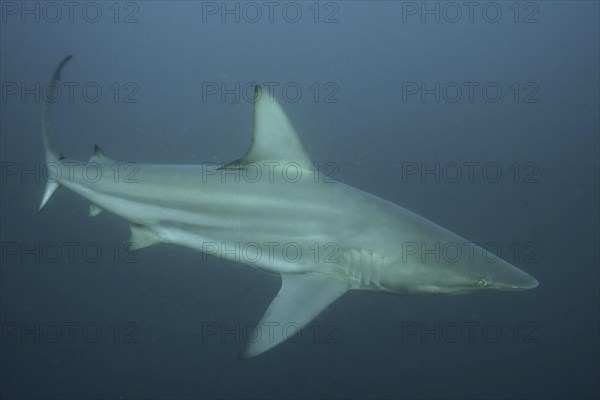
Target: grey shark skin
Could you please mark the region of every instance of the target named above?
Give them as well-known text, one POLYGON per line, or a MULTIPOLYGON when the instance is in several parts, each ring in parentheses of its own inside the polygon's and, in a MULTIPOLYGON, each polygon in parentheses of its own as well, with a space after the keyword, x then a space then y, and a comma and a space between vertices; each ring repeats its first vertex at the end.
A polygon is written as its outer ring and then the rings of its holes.
MULTIPOLYGON (((63 157, 56 146, 51 123, 51 105, 48 101, 44 106, 42 122, 48 169, 52 173, 40 206, 40 211, 58 187, 63 186, 92 201, 90 215, 96 215, 104 209, 131 222, 132 243, 140 249, 158 243, 172 243, 281 275, 281 289, 265 313, 240 356, 251 357, 267 351, 301 329, 329 305, 349 290, 368 290, 395 293, 462 293, 483 290, 521 290, 535 288, 538 284, 536 279, 514 266, 455 234, 418 215, 392 203, 324 176, 313 167, 294 129, 280 106, 257 86, 255 94, 252 144, 244 157, 225 166, 203 165, 159 165, 118 163, 107 158, 98 147, 89 162, 77 162, 63 157)), ((52 91, 69 56, 57 66, 49 86, 52 91)))

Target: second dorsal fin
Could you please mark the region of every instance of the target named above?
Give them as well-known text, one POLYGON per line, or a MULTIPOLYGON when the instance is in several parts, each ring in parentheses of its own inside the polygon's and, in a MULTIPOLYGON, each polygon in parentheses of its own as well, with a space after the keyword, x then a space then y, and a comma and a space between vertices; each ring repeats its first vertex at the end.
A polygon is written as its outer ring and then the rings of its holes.
POLYGON ((94 153, 90 159, 89 162, 102 163, 110 162, 112 160, 106 156, 100 147, 96 144, 95 146, 94 144, 94 153))

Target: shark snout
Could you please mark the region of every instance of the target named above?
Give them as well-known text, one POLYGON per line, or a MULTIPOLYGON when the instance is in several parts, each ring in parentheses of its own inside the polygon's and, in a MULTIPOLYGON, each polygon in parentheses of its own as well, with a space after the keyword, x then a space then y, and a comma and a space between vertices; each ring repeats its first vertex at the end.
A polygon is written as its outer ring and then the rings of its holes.
POLYGON ((515 285, 511 287, 516 290, 526 290, 536 288, 539 284, 538 280, 532 276, 526 273, 522 273, 526 276, 522 278, 520 278, 519 282, 515 284, 515 285))
POLYGON ((506 290, 527 290, 535 288, 540 284, 537 279, 525 272, 515 267, 511 266, 512 268, 505 274, 499 279, 496 286, 501 289, 506 290))

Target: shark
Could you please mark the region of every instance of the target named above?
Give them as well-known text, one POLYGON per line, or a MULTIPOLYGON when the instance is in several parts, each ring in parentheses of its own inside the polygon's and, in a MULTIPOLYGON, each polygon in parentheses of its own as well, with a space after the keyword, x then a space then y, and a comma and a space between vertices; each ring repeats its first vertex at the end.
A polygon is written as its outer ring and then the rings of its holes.
POLYGON ((62 70, 73 56, 67 56, 56 67, 49 83, 42 114, 42 128, 48 178, 40 206, 40 212, 59 187, 65 187, 89 200, 91 217, 105 210, 129 221, 131 229, 130 244, 139 249, 162 243, 177 244, 225 260, 239 263, 281 276, 281 287, 261 319, 253 326, 254 333, 240 352, 240 358, 254 357, 290 339, 290 332, 297 333, 346 292, 356 290, 402 294, 453 294, 492 290, 516 291, 535 288, 539 283, 534 277, 481 247, 419 215, 393 203, 333 179, 314 167, 288 117, 279 103, 259 86, 255 88, 253 107, 253 127, 251 145, 243 157, 226 164, 170 165, 121 163, 110 159, 96 144, 93 156, 86 162, 66 158, 59 150, 52 123, 52 102, 62 70))

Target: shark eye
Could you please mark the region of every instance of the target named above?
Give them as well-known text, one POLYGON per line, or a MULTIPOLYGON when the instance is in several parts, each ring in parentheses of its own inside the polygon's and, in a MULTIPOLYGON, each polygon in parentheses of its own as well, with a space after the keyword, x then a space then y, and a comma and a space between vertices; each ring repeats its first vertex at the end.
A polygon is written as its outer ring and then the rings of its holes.
POLYGON ((481 278, 481 280, 480 278, 476 285, 478 287, 486 287, 487 285, 487 281, 485 279, 481 278))

